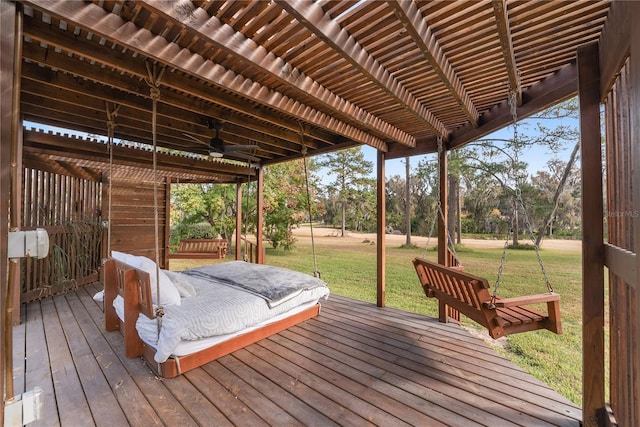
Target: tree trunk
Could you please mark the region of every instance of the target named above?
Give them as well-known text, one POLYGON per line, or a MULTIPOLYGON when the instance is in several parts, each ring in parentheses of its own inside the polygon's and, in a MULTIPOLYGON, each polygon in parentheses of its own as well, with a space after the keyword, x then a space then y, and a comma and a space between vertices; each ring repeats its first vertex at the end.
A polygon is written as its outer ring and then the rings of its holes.
POLYGON ((447 204, 447 212, 448 216, 447 221, 448 234, 447 238, 450 239, 449 244, 453 244, 456 231, 457 218, 458 206, 458 184, 459 182, 457 177, 453 175, 448 175, 448 186, 449 188, 447 204))
POLYGON ((514 198, 513 203, 514 204, 513 209, 514 215, 511 226, 512 226, 513 238, 513 246, 516 247, 519 245, 519 219, 518 202, 514 198))
POLYGON ((346 221, 346 202, 344 199, 341 203, 341 237, 345 237, 346 221))
POLYGON ((406 176, 405 181, 405 219, 406 241, 406 245, 411 247, 411 209, 410 186, 410 158, 408 155, 405 159, 405 172, 406 176))
POLYGON ((558 207, 559 198, 563 190, 572 168, 575 163, 580 146, 580 142, 577 142, 568 160, 564 171, 553 198, 553 208, 545 217, 540 228, 539 228, 537 237, 535 243, 539 247, 541 243, 546 229, 551 227, 552 222, 558 207))
POLYGON ((462 225, 461 220, 461 208, 460 193, 460 189, 459 180, 458 183, 456 190, 457 196, 456 195, 457 205, 457 213, 456 211, 457 219, 457 233, 456 244, 461 244, 462 225))

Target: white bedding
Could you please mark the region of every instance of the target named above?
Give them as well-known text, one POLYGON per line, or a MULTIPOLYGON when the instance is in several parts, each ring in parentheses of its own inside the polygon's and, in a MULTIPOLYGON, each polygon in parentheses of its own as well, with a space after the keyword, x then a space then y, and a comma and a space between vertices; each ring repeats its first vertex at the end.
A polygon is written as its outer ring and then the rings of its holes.
MULTIPOLYGON (((162 319, 162 327, 158 338, 157 321, 140 314, 136 326, 137 330, 142 340, 156 349, 155 361, 162 364, 169 356, 188 354, 181 343, 186 341, 195 342, 205 338, 218 337, 241 332, 307 303, 315 304, 320 298, 328 298, 329 291, 324 282, 320 281, 321 286, 305 289, 271 309, 265 299, 252 293, 211 280, 204 280, 197 277, 189 277, 188 279, 196 294, 181 299, 181 304, 164 306, 164 315, 162 319)), ((122 300, 117 297, 113 304, 122 319, 122 300)))

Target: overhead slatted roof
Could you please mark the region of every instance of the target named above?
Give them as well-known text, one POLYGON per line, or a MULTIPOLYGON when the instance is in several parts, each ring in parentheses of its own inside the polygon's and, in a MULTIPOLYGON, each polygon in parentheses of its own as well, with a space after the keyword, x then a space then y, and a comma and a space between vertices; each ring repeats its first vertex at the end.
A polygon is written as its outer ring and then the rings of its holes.
POLYGON ((151 144, 150 72, 159 75, 158 146, 204 154, 206 147, 184 134, 207 141, 215 135, 211 120, 222 124, 220 135, 228 145, 258 145, 255 154, 263 165, 299 158, 305 146, 311 155, 362 144, 387 152, 387 159, 434 151, 438 136, 452 149, 508 124, 511 118, 508 100, 513 93, 519 106, 518 116, 526 116, 576 93, 576 48, 598 40, 610 4, 605 1, 528 1, 516 0, 448 1, 395 0, 385 1, 284 0, 266 1, 74 1, 24 1, 24 21, 21 106, 25 120, 101 135, 106 134, 107 109, 119 105, 115 135, 119 139, 151 144))

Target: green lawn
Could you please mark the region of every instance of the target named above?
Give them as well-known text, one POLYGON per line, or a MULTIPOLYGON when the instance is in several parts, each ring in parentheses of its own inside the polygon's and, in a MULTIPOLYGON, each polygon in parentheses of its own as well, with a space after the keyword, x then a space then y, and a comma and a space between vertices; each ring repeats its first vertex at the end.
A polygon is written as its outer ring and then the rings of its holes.
MULTIPOLYGON (((498 350, 536 377, 543 381, 580 406, 582 381, 581 358, 581 251, 543 250, 541 252, 548 275, 555 291, 561 295, 561 307, 564 334, 558 336, 547 331, 537 331, 513 335, 502 339, 498 350)), ((376 246, 367 241, 346 244, 328 239, 322 239, 321 243, 316 242, 318 268, 333 293, 375 303, 376 295, 376 246)), ((425 297, 417 278, 411 262, 412 258, 424 254, 423 248, 410 249, 388 246, 387 251, 386 276, 387 280, 387 305, 393 307, 437 317, 437 301, 425 297)), ((547 292, 534 250, 509 250, 499 294, 504 297, 518 296, 547 292)), ((492 286, 495 282, 502 249, 473 249, 462 248, 457 251, 466 271, 487 278, 492 286)), ((314 270, 311 247, 299 242, 296 248, 288 252, 266 248, 267 264, 280 266, 312 274, 314 270)), ((175 260, 170 263, 173 270, 179 270, 202 264, 202 261, 175 260)), ((462 319, 465 326, 479 328, 475 323, 462 319)), ((430 251, 425 256, 431 259, 436 259, 436 252, 430 251)))

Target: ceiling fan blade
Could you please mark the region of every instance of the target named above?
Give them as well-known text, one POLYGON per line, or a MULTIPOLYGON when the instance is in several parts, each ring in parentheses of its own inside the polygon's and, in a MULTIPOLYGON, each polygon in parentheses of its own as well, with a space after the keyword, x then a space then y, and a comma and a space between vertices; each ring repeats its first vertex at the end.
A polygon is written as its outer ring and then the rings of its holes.
POLYGON ((201 144, 205 145, 209 145, 207 142, 203 141, 196 137, 192 135, 185 133, 183 133, 183 135, 201 144))

